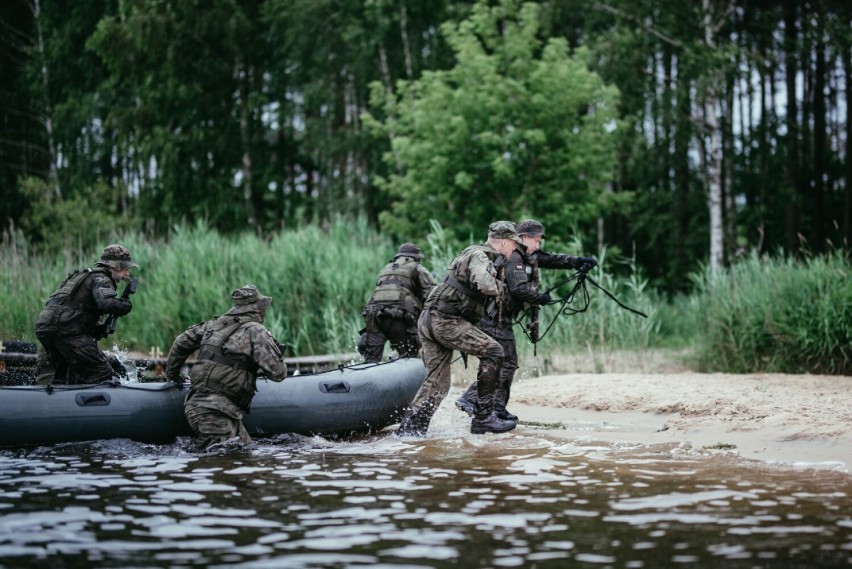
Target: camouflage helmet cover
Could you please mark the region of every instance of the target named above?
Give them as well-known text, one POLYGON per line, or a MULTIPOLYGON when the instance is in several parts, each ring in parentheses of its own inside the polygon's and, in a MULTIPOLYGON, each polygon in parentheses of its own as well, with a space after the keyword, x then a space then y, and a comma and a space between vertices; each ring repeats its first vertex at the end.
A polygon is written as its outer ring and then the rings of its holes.
POLYGON ((520 239, 519 239, 515 224, 509 221, 498 221, 493 223, 489 226, 488 235, 489 238, 504 239, 509 239, 515 241, 516 243, 520 243, 520 239))
POLYGON ((133 267, 139 267, 132 260, 129 250, 124 246, 117 244, 110 244, 104 248, 99 263, 109 267, 114 270, 121 270, 133 267))
POLYGON ((419 260, 423 258, 422 250, 414 244, 409 242, 405 242, 400 246, 396 256, 405 256, 414 258, 419 260))
POLYGON ((232 302, 234 306, 244 306, 252 304, 258 304, 260 309, 264 309, 269 306, 272 300, 272 297, 262 295, 256 286, 251 284, 249 284, 232 291, 231 296, 232 302))

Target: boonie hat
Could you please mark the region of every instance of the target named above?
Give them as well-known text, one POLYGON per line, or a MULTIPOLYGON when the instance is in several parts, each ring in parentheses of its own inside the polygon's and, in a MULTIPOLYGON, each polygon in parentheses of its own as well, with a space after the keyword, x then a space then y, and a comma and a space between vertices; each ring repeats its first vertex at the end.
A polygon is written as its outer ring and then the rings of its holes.
POLYGON ((414 258, 419 260, 423 258, 422 250, 414 244, 409 242, 405 242, 400 246, 396 256, 406 256, 414 258))
POLYGON ((546 238, 545 231, 543 226, 538 220, 529 219, 521 221, 517 224, 517 231, 519 235, 527 235, 535 237, 540 235, 542 238, 546 238))
POLYGON ((138 265, 132 262, 131 254, 127 248, 118 244, 112 244, 105 247, 100 258, 101 263, 115 270, 121 270, 133 267, 138 267, 138 265))
POLYGON ((520 244, 521 242, 518 236, 515 224, 509 221, 498 221, 493 223, 489 226, 488 233, 488 238, 505 239, 510 239, 520 244))
POLYGON ((271 297, 262 295, 256 286, 251 284, 235 289, 231 294, 232 302, 234 306, 243 306, 257 303, 261 309, 265 309, 272 301, 271 297))

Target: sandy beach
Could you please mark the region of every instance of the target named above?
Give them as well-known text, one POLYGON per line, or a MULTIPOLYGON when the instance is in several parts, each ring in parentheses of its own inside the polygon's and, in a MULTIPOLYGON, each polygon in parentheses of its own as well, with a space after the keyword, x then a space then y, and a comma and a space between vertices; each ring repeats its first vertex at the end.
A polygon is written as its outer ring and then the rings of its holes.
MULTIPOLYGON (((543 362, 540 357, 536 366, 523 362, 514 382, 509 409, 521 417, 518 429, 534 430, 580 444, 617 446, 622 444, 655 446, 686 452, 702 451, 712 454, 738 455, 745 459, 787 466, 825 468, 852 473, 852 376, 772 374, 713 374, 697 373, 671 359, 632 354, 597 358, 585 356, 543 362)), ((475 363, 466 370, 454 366, 454 378, 461 386, 471 380, 475 363)))

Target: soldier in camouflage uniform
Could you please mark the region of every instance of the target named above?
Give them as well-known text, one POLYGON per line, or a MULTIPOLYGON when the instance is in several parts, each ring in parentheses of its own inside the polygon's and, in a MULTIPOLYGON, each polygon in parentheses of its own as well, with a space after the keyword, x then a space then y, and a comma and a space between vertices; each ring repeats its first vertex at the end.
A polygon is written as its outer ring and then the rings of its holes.
POLYGON ((476 434, 509 431, 515 427, 515 422, 500 420, 494 413, 494 398, 499 370, 502 366, 503 350, 499 343, 474 326, 483 316, 488 299, 499 299, 504 290, 500 275, 504 258, 510 254, 518 240, 514 224, 506 221, 490 224, 487 243, 469 246, 451 262, 444 280, 433 289, 418 320, 418 328, 422 344, 422 355, 427 371, 427 377, 403 417, 398 434, 406 436, 424 436, 432 417, 449 390, 451 358, 454 350, 479 357, 477 410, 471 424, 471 432, 476 434))
MULTIPOLYGON (((499 376, 499 383, 495 396, 495 412, 498 417, 505 420, 517 421, 518 417, 506 409, 514 374, 518 367, 517 349, 512 324, 522 310, 531 306, 548 304, 551 300, 549 294, 538 292, 538 269, 590 269, 597 265, 596 259, 589 257, 579 257, 550 253, 540 250, 540 245, 545 236, 543 224, 535 220, 523 220, 516 225, 521 242, 509 256, 504 277, 508 294, 504 296, 498 318, 498 310, 489 310, 477 326, 500 343, 504 351, 504 360, 499 376)), ((456 403, 457 407, 470 415, 475 413, 478 387, 475 381, 456 403)))
POLYGON ((181 368, 190 354, 200 349, 190 373, 190 389, 185 399, 185 415, 203 450, 237 436, 242 444, 250 443, 251 439, 241 421, 243 414, 248 412, 255 392, 257 374, 261 370, 268 379, 279 382, 286 378, 287 372, 279 344, 262 323, 271 298, 262 295, 254 285, 247 285, 233 291, 231 296, 233 307, 223 315, 191 327, 176 338, 169 352, 166 367, 166 377, 177 382, 181 381, 181 368))
POLYGON ((108 315, 123 316, 133 310, 131 301, 116 295, 116 282, 129 279, 130 268, 138 266, 132 261, 129 249, 117 244, 106 246, 94 268, 88 268, 71 273, 47 301, 36 320, 35 331, 42 348, 39 352, 37 372, 37 382, 42 384, 61 383, 94 383, 113 379, 114 372, 127 374, 115 357, 109 358, 97 347, 97 340, 104 336, 100 321, 108 315))
POLYGON ((416 324, 424 302, 435 285, 433 277, 420 263, 423 256, 421 250, 413 243, 403 243, 397 253, 378 275, 376 286, 363 313, 366 326, 362 331, 358 346, 359 351, 367 362, 381 362, 385 342, 389 340, 392 347, 400 357, 417 357, 421 345, 416 324))

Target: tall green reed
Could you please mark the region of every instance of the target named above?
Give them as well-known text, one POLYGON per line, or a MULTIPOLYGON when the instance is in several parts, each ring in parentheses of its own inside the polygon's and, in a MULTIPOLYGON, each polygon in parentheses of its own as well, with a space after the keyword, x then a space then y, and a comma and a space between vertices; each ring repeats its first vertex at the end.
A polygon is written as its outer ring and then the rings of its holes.
MULTIPOLYGON (((292 231, 283 231, 266 240, 249 233, 230 237, 219 234, 202 223, 175 226, 169 240, 152 240, 134 232, 114 238, 129 248, 140 267, 132 271, 139 279, 139 290, 133 298, 134 311, 120 319, 116 335, 103 343, 108 347, 112 341, 123 347, 147 351, 153 348, 166 352, 177 334, 190 325, 227 311, 230 307, 230 290, 252 282, 273 299, 265 321, 275 336, 299 354, 325 353, 353 350, 357 341, 357 331, 363 324, 360 312, 373 288, 377 272, 393 255, 395 248, 388 239, 379 235, 363 220, 338 219, 326 227, 304 226, 292 231)), ((0 281, 5 298, 0 303, 0 336, 33 339, 32 326, 40 308, 65 275, 67 266, 78 268, 92 265, 99 257, 100 249, 71 254, 72 261, 35 257, 26 246, 18 243, 0 253, 0 263, 4 268, 0 281)))
POLYGON ((807 258, 804 262, 781 256, 764 258, 753 255, 715 275, 709 269, 694 277, 704 320, 698 346, 699 360, 703 369, 710 371, 742 372, 765 371, 770 372, 848 374, 852 371, 852 280, 848 257, 838 250, 824 256, 807 258))

